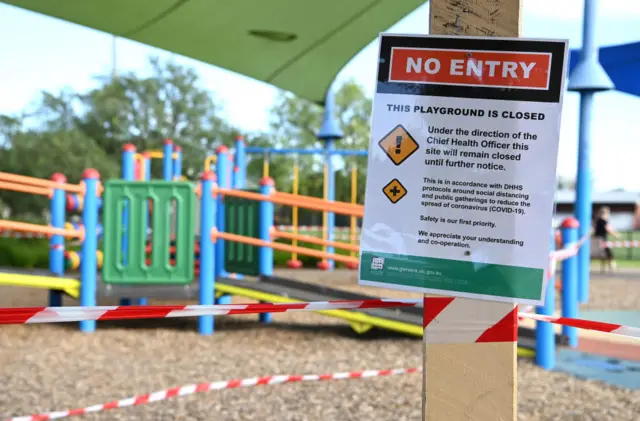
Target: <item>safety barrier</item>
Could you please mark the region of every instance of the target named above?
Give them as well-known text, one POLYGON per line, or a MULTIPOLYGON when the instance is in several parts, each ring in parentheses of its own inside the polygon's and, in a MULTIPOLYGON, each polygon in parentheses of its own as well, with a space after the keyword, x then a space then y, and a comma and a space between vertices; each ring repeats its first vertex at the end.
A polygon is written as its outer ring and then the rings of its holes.
MULTIPOLYGON (((114 320, 177 318, 211 315, 244 315, 251 314, 297 312, 315 312, 333 310, 354 310, 411 307, 417 307, 424 304, 424 299, 372 299, 368 300, 343 300, 308 302, 206 305, 110 306, 76 307, 24 307, 1 309, 0 314, 0 325, 58 323, 91 320, 99 321, 114 320)), ((640 327, 568 317, 539 315, 527 312, 518 312, 517 316, 522 319, 530 319, 570 327, 618 335, 633 338, 640 338, 640 327)), ((434 308, 445 307, 456 299, 448 297, 430 297, 426 299, 434 308)), ((458 325, 453 330, 472 331, 471 325, 478 324, 478 320, 471 321, 455 319, 458 325)), ((443 331, 443 326, 438 327, 443 331)))
MULTIPOLYGON (((274 205, 294 206, 324 212, 329 210, 351 216, 362 216, 362 206, 276 192, 271 179, 262 179, 259 191, 240 190, 221 187, 214 183, 215 174, 208 172, 203 174, 200 189, 184 186, 185 190, 180 200, 185 203, 195 200, 197 190, 200 194, 200 238, 198 246, 199 267, 195 267, 200 283, 200 304, 213 305, 216 301, 213 292, 216 280, 233 272, 243 275, 258 275, 271 276, 273 272, 273 251, 277 250, 339 262, 356 267, 359 258, 304 247, 299 244, 307 243, 338 248, 351 252, 359 251, 354 245, 275 230, 273 226, 274 205), (295 245, 276 242, 275 239, 297 240, 295 245)), ((158 182, 134 182, 119 181, 106 184, 105 203, 109 209, 121 209, 116 212, 107 211, 105 215, 105 282, 113 282, 110 272, 122 259, 123 250, 137 250, 141 264, 132 263, 134 273, 129 273, 121 266, 117 282, 128 285, 143 283, 178 285, 177 279, 172 279, 165 271, 152 280, 147 269, 149 264, 157 265, 164 271, 175 266, 183 259, 191 259, 190 270, 181 278, 184 283, 190 283, 194 274, 194 237, 190 235, 183 238, 181 244, 170 245, 174 240, 165 229, 170 219, 175 217, 168 198, 153 204, 152 239, 149 245, 140 228, 146 226, 144 207, 149 198, 157 198, 156 188, 175 189, 180 183, 158 182), (125 196, 130 202, 130 212, 138 217, 129 220, 133 230, 128 244, 123 245, 121 230, 125 196), (144 252, 155 252, 157 256, 150 259, 144 252), (124 191, 137 192, 127 196, 124 191), (112 203, 111 196, 120 198, 112 203)), ((555 312, 555 290, 554 285, 555 263, 562 261, 564 266, 575 263, 575 259, 567 259, 576 253, 582 243, 577 243, 573 238, 576 234, 574 222, 569 218, 563 226, 567 248, 551 253, 546 306, 535 309, 540 315, 553 316, 555 312)), ((536 357, 541 365, 549 365, 555 350, 555 333, 542 322, 536 332, 537 344, 536 357)), ((577 300, 573 293, 576 275, 569 266, 564 267, 563 280, 568 289, 563 296, 563 316, 576 316, 577 300)), ((210 335, 213 331, 213 315, 202 315, 199 319, 199 332, 210 335)), ((225 149, 220 147, 217 170, 225 174, 225 149)), ((176 212, 181 221, 185 215, 192 215, 192 210, 176 212)), ((263 312, 261 320, 269 322, 271 312, 263 312)), ((218 297, 217 303, 228 302, 226 296, 218 297)), ((567 327, 568 336, 574 337, 576 333, 567 327)), ((184 236, 184 229, 180 228, 175 235, 184 236)), ((193 228, 187 230, 193 235, 193 228)))
MULTIPOLYGON (((0 324, 37 323, 65 322, 91 319, 98 320, 114 320, 167 317, 189 317, 205 314, 248 314, 272 311, 277 307, 279 312, 294 311, 318 311, 324 309, 339 309, 411 306, 418 305, 423 300, 371 300, 371 302, 355 301, 347 302, 343 301, 337 302, 246 304, 207 306, 167 306, 71 308, 35 308, 7 309, 0 312, 0 324)), ((185 385, 90 406, 10 418, 5 421, 28 421, 57 419, 121 408, 144 405, 177 397, 218 390, 259 386, 268 386, 304 382, 356 379, 402 375, 422 372, 424 368, 418 367, 379 370, 369 370, 320 374, 288 375, 277 375, 185 385)), ((576 328, 585 329, 634 338, 640 338, 640 328, 580 319, 545 316, 527 313, 518 313, 519 317, 576 328)), ((451 301, 450 298, 429 298, 429 300, 451 301)))
MULTIPOLYGON (((102 193, 103 189, 99 181, 99 173, 93 169, 86 169, 82 176, 82 184, 68 184, 65 175, 57 173, 52 175, 51 180, 47 180, 19 175, 0 172, 0 189, 4 189, 46 196, 50 198, 51 221, 49 226, 14 221, 0 220, 0 229, 7 231, 27 233, 34 235, 42 235, 50 238, 49 269, 57 277, 63 277, 65 266, 65 238, 73 238, 82 242, 81 249, 77 256, 87 256, 82 262, 78 261, 82 287, 78 293, 82 307, 95 305, 95 287, 97 280, 98 252, 97 248, 98 238, 102 230, 98 223, 99 197, 102 193), (65 210, 68 193, 83 197, 82 216, 83 224, 70 224, 65 222, 65 210)), ((62 306, 62 292, 73 295, 74 291, 63 282, 66 280, 61 279, 59 289, 49 290, 49 306, 62 306)), ((17 276, 12 275, 12 283, 18 285, 21 281, 17 276)), ((81 329, 85 329, 93 322, 81 322, 81 329)), ((28 279, 31 284, 38 285, 37 279, 28 279)))
MULTIPOLYGON (((251 154, 263 157, 263 177, 269 177, 270 155, 293 155, 293 180, 292 191, 293 195, 298 195, 299 171, 298 160, 300 156, 311 155, 324 157, 323 174, 323 200, 334 201, 335 195, 335 175, 334 156, 351 157, 352 161, 357 157, 366 157, 369 153, 365 150, 337 150, 330 147, 327 141, 325 149, 280 148, 245 147, 243 140, 239 138, 236 142, 236 168, 238 168, 238 178, 246 178, 246 156, 251 154)), ((329 242, 333 241, 337 238, 335 228, 335 211, 324 211, 322 215, 322 225, 318 231, 322 239, 329 242)), ((351 204, 356 204, 358 199, 357 188, 358 171, 356 162, 352 162, 350 173, 351 177, 350 196, 351 204)), ((349 227, 345 238, 351 245, 357 245, 358 231, 357 216, 353 215, 349 217, 349 227)), ((295 235, 302 231, 302 227, 298 227, 298 206, 292 206, 292 230, 295 235)), ((290 268, 300 268, 302 264, 295 252, 291 254, 291 258, 287 263, 290 268)), ((334 261, 324 259, 317 264, 319 269, 328 270, 334 268, 334 261)), ((335 252, 333 246, 323 245, 322 250, 329 253, 335 252)), ((347 264, 346 266, 351 269, 356 269, 357 265, 347 264)), ((297 239, 292 239, 292 244, 297 246, 297 239)), ((349 256, 356 257, 357 253, 352 251, 349 256)))
POLYGON ((87 407, 11 418, 5 421, 39 421, 64 418, 72 416, 82 415, 114 409, 138 406, 166 400, 170 398, 187 396, 189 395, 217 390, 276 385, 306 382, 354 379, 363 379, 377 377, 384 377, 418 373, 422 372, 422 368, 401 368, 397 369, 370 370, 321 374, 286 375, 277 375, 195 384, 172 388, 143 395, 136 396, 87 407))
MULTIPOLYGON (((166 181, 135 181, 132 176, 136 149, 126 144, 123 150, 123 180, 108 181, 104 189, 104 256, 103 279, 105 283, 129 286, 144 285, 184 285, 193 283, 195 274, 199 280, 200 305, 210 305, 228 303, 228 295, 214 296, 215 280, 232 274, 272 276, 273 272, 273 250, 280 250, 296 255, 307 255, 326 261, 340 262, 351 267, 358 266, 358 246, 274 229, 274 206, 289 206, 356 217, 363 217, 363 206, 347 203, 335 202, 276 191, 271 178, 263 178, 258 191, 230 189, 228 149, 220 146, 216 166, 220 184, 216 184, 217 177, 212 172, 205 172, 197 189, 190 184, 171 181, 176 173, 167 171, 166 181), (197 194, 200 196, 200 236, 196 244, 194 216, 197 194), (329 248, 346 250, 350 255, 330 253, 329 248), (323 246, 323 250, 302 247, 304 243, 323 246), (290 240, 292 244, 282 244, 279 240, 290 240), (198 254, 199 266, 195 264, 196 249, 198 254)), ((66 181, 59 177, 57 183, 67 187, 52 190, 52 227, 16 226, 22 231, 44 232, 52 236, 52 255, 59 252, 61 265, 58 272, 52 268, 52 272, 62 275, 64 268, 64 242, 54 243, 54 238, 73 237, 83 239, 83 249, 77 256, 90 256, 89 263, 81 265, 74 258, 74 266, 80 265, 82 283, 80 298, 82 306, 95 306, 97 289, 96 270, 99 258, 96 247, 100 227, 97 221, 100 188, 96 172, 91 192, 87 182, 77 186, 67 186, 66 181), (64 211, 69 192, 82 195, 83 225, 64 225, 64 211), (56 200, 59 213, 53 211, 56 200), (86 235, 86 230, 91 230, 92 235, 86 235)), ((565 249, 551 253, 546 305, 535 310, 539 315, 551 317, 555 315, 555 263, 563 262, 563 317, 574 317, 577 313, 577 280, 574 255, 585 241, 577 241, 576 221, 569 218, 562 225, 565 249)), ((555 350, 555 335, 546 321, 538 323, 536 357, 542 366, 549 366, 555 350)), ((213 334, 213 314, 204 314, 199 317, 199 331, 203 334, 213 334)), ((82 320, 82 331, 92 331, 96 327, 92 320, 82 320)), ((577 341, 576 329, 570 326, 564 330, 570 340, 577 341)), ((49 193, 50 181, 40 185, 28 185, 49 193)), ((269 322, 271 311, 260 312, 262 322, 269 322)), ((5 222, 0 229, 16 229, 13 223, 5 222)), ((138 299, 138 305, 146 305, 146 299, 138 299)), ((164 146, 170 153, 171 144, 167 141, 164 146)))

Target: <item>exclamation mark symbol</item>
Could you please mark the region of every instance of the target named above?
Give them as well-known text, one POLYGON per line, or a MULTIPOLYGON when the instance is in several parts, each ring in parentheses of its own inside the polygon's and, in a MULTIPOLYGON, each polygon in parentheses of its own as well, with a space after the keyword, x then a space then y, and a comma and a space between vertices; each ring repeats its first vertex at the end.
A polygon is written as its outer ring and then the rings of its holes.
POLYGON ((396 143, 395 154, 399 155, 400 153, 401 155, 401 148, 403 136, 397 136, 396 139, 396 143))

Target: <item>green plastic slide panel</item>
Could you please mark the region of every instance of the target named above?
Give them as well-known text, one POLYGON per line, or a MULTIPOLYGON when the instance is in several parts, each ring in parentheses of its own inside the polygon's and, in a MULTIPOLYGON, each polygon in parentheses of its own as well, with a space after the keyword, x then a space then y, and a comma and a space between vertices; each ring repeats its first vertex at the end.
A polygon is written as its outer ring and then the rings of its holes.
MULTIPOLYGON (((225 212, 225 232, 255 238, 259 238, 259 231, 260 215, 259 213, 260 201, 227 196, 224 198, 225 212)), ((225 255, 225 270, 230 273, 235 273, 253 276, 259 275, 258 247, 246 244, 236 242, 224 241, 225 255)), ((257 190, 247 190, 245 191, 260 192, 257 190)))
POLYGON ((162 181, 158 180, 142 182, 138 181, 110 180, 105 183, 103 199, 104 255, 102 275, 105 284, 147 285, 151 284, 170 285, 190 284, 194 278, 195 217, 196 197, 192 184, 188 182, 162 181), (144 252, 149 241, 151 248, 150 255, 144 252), (175 240, 175 254, 171 249, 171 244, 175 240))

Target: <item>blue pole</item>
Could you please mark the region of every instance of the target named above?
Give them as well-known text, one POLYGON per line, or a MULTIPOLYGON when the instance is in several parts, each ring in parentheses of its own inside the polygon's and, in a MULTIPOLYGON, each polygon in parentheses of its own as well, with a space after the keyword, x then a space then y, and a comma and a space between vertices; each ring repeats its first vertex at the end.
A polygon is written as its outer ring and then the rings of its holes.
MULTIPOLYGON (((579 61, 569 77, 568 90, 580 92, 580 106, 578 140, 578 156, 576 186, 575 215, 580 225, 578 232, 580 238, 587 236, 592 224, 592 190, 591 167, 591 124, 593 116, 593 108, 594 96, 596 92, 613 89, 614 85, 599 62, 599 54, 595 39, 595 25, 597 14, 597 0, 585 0, 583 22, 583 43, 579 61)), ((589 294, 590 253, 590 245, 588 240, 578 252, 578 292, 580 302, 584 303, 588 302, 589 294)))
MULTIPOLYGON (((328 187, 327 191, 328 195, 327 199, 331 201, 335 201, 335 172, 333 162, 333 157, 331 153, 335 146, 334 139, 327 139, 325 145, 327 152, 326 158, 328 173, 328 187)), ((327 212, 327 241, 334 241, 335 223, 335 213, 331 212, 327 212)), ((326 246, 327 253, 332 254, 336 251, 333 246, 326 246)), ((329 266, 329 270, 333 270, 335 267, 335 261, 328 259, 329 266)))
POLYGON ((173 143, 171 139, 165 139, 163 147, 163 180, 167 181, 171 181, 173 178, 173 169, 174 171, 173 162, 173 157, 172 159, 173 151, 173 143))
MULTIPOLYGON (((553 323, 536 321, 536 350, 535 357, 537 365, 547 370, 551 370, 555 365, 555 335, 553 323)), ((555 311, 555 273, 550 272, 548 281, 546 285, 544 305, 536 307, 536 313, 543 315, 553 316, 555 311)), ((550 252, 555 251, 555 230, 552 230, 550 248, 550 252)), ((555 271, 555 264, 552 269, 555 271)))
MULTIPOLYGON (((217 171, 216 178, 220 188, 229 188, 229 183, 228 174, 229 168, 228 155, 229 151, 227 147, 221 144, 216 151, 217 156, 216 173, 217 171)), ((215 277, 216 279, 223 276, 225 272, 224 264, 225 242, 221 239, 217 239, 215 250, 215 277)), ((219 232, 225 232, 225 214, 224 199, 221 195, 217 197, 216 222, 216 227, 219 232)))
POLYGON ((173 160, 173 174, 175 181, 179 181, 182 174, 182 149, 180 146, 176 145, 174 148, 175 157, 173 160))
MULTIPOLYGON (((578 261, 577 257, 571 257, 564 260, 562 264, 562 316, 574 318, 578 317, 578 261)), ((579 221, 573 217, 568 217, 563 222, 561 226, 562 232, 563 247, 566 248, 574 246, 578 240, 578 235, 579 221)), ((578 332, 576 327, 564 326, 562 328, 563 335, 567 336, 569 341, 569 346, 574 347, 578 347, 578 332)))
POLYGON ((144 162, 145 171, 144 176, 144 180, 147 181, 151 180, 151 159, 148 152, 143 152, 144 162))
MULTIPOLYGON (((334 115, 335 97, 329 90, 326 96, 324 113, 322 125, 317 135, 317 139, 325 141, 325 148, 323 152, 325 155, 325 162, 327 166, 328 173, 327 192, 328 200, 335 201, 335 174, 332 157, 335 152, 335 142, 344 136, 338 122, 334 115)), ((335 215, 333 212, 327 212, 327 239, 332 242, 334 237, 335 215)), ((334 260, 328 260, 328 269, 331 270, 336 266, 334 260)), ((334 253, 334 247, 327 247, 327 253, 334 253)))
POLYGON ((246 147, 242 136, 238 136, 236 139, 236 143, 235 148, 236 148, 235 157, 235 166, 234 170, 237 171, 235 181, 234 188, 239 189, 244 189, 246 186, 246 147))
MULTIPOLYGON (((63 236, 59 235, 52 235, 50 240, 49 261, 49 268, 52 273, 60 277, 64 275, 64 258, 65 240, 63 236)), ((51 226, 55 228, 64 228, 66 215, 66 192, 61 189, 54 189, 50 203, 51 221, 51 226)), ((62 292, 57 290, 49 290, 49 306, 52 307, 62 306, 62 292)), ((66 183, 67 179, 62 173, 54 173, 51 178, 52 181, 60 184, 66 183)))
MULTIPOLYGON (((215 198, 213 197, 212 190, 215 179, 215 175, 212 171, 207 171, 202 174, 201 188, 202 194, 201 200, 200 225, 200 288, 199 292, 201 305, 210 305, 214 304, 214 296, 215 282, 214 269, 215 265, 214 260, 214 245, 211 238, 211 234, 215 224, 214 216, 215 208, 215 198)), ((199 316, 199 333, 203 335, 209 335, 213 334, 214 328, 214 316, 199 316)))
MULTIPOLYGON (((591 127, 590 122, 592 118, 594 92, 582 92, 580 99, 580 115, 579 132, 578 155, 578 171, 576 183, 576 216, 580 225, 578 229, 579 236, 582 237, 589 234, 592 217, 592 186, 591 163, 591 127)), ((590 240, 588 239, 581 248, 578 253, 578 292, 580 302, 584 303, 588 302, 589 296, 590 252, 590 240)))
MULTIPOLYGON (((80 296, 80 305, 84 307, 96 306, 97 298, 97 239, 98 209, 98 196, 97 192, 100 175, 95 169, 86 169, 83 173, 83 179, 85 186, 84 209, 83 207, 82 219, 85 231, 85 236, 81 249, 83 257, 80 262, 80 275, 81 279, 80 296)), ((86 320, 80 322, 80 330, 84 332, 93 332, 96 328, 96 320, 86 320)))
MULTIPOLYGON (((259 235, 261 240, 271 242, 271 231, 273 227, 274 217, 274 203, 267 201, 261 201, 259 207, 259 235)), ((259 247, 258 253, 259 271, 260 275, 269 276, 273 276, 274 260, 274 255, 272 247, 259 247)), ((260 182, 260 194, 267 196, 271 195, 274 190, 275 181, 269 177, 263 177, 260 182)), ((272 318, 271 313, 261 313, 259 319, 262 323, 270 323, 272 318)))
MULTIPOLYGON (((125 144, 122 149, 122 176, 123 180, 131 181, 135 181, 135 159, 136 147, 132 144, 125 144)), ((126 266, 128 262, 128 251, 129 247, 128 236, 129 228, 128 224, 129 220, 129 208, 126 203, 123 210, 123 224, 124 226, 122 240, 123 262, 126 266)), ((120 298, 120 305, 130 305, 132 301, 128 298, 120 298)))

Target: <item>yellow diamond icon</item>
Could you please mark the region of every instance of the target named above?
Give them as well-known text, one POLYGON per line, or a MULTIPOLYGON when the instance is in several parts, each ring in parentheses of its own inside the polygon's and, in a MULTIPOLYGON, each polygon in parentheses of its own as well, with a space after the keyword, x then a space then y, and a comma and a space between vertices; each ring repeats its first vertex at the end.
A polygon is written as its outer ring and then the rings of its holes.
POLYGON ((391 202, 395 204, 407 194, 406 188, 402 185, 398 179, 394 179, 388 183, 382 190, 385 195, 391 202))
POLYGON ((402 125, 398 125, 379 141, 379 144, 395 165, 399 165, 410 157, 413 153, 419 149, 419 145, 402 125))

